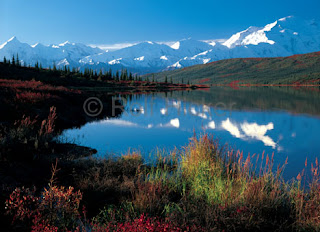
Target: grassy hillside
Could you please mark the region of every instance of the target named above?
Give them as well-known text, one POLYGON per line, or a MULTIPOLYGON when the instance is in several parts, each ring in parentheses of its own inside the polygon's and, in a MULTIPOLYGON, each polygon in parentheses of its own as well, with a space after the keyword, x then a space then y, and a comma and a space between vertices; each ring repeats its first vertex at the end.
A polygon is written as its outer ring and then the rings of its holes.
POLYGON ((187 83, 188 81, 193 84, 229 84, 233 85, 250 84, 268 84, 272 85, 285 84, 289 85, 310 84, 314 84, 319 85, 320 81, 320 52, 313 53, 287 57, 271 58, 243 58, 223 60, 206 64, 193 66, 181 69, 146 75, 145 77, 151 77, 154 75, 156 81, 163 81, 167 77, 168 81, 179 82, 187 83))

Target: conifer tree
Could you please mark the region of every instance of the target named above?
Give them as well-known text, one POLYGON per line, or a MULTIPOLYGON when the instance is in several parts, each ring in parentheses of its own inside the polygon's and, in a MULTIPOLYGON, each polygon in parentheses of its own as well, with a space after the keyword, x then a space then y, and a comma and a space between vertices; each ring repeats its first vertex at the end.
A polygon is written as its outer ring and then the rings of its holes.
POLYGON ((123 80, 124 82, 125 78, 125 72, 123 68, 121 71, 121 80, 123 80))
POLYGON ((39 65, 38 60, 35 64, 35 69, 38 70, 39 70, 39 65))
POLYGON ((89 72, 90 74, 89 78, 92 79, 93 79, 94 74, 92 69, 91 68, 89 72))
POLYGON ((124 71, 124 80, 127 81, 128 79, 128 73, 126 68, 124 71))
POLYGON ((16 59, 16 66, 20 66, 20 63, 18 54, 17 52, 16 59))
POLYGON ((102 69, 100 69, 99 74, 99 75, 98 79, 101 80, 103 79, 103 74, 102 69))
POLYGON ((152 82, 154 83, 155 82, 155 78, 153 73, 152 78, 153 76, 152 82))
POLYGON ((108 73, 107 74, 107 79, 109 80, 113 79, 112 69, 110 68, 108 73))
POLYGON ((12 61, 12 65, 13 65, 17 64, 15 62, 15 58, 13 54, 12 61))
POLYGON ((120 77, 121 82, 123 79, 123 70, 122 68, 120 75, 119 73, 120 77))
POLYGON ((115 77, 118 82, 119 80, 119 71, 117 69, 116 76, 115 77))
POLYGON ((173 84, 173 80, 171 76, 170 80, 171 84, 173 84))
POLYGON ((7 62, 6 57, 4 55, 3 63, 6 64, 7 62))
POLYGON ((167 76, 165 76, 165 83, 168 83, 167 76))

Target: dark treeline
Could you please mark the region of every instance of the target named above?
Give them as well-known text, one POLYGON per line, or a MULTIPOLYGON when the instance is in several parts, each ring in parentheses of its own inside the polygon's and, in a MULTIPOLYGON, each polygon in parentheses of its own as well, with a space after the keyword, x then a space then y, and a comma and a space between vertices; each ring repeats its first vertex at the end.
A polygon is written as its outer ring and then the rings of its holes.
POLYGON ((35 79, 52 85, 73 86, 84 86, 89 87, 105 85, 110 86, 119 83, 123 85, 138 86, 152 86, 156 88, 160 88, 172 86, 179 87, 185 86, 183 87, 197 88, 189 79, 185 83, 183 78, 179 81, 174 81, 172 77, 168 78, 167 75, 164 81, 156 76, 159 74, 153 74, 141 76, 125 69, 113 71, 110 67, 108 71, 101 69, 100 70, 88 68, 80 68, 70 67, 69 65, 59 66, 54 63, 47 68, 44 68, 41 63, 37 62, 33 65, 27 64, 19 59, 19 55, 15 54, 11 59, 3 58, 3 62, 0 62, 1 69, 0 72, 0 78, 5 78, 27 80, 35 79))
POLYGON ((26 67, 33 68, 39 71, 46 71, 51 72, 56 75, 61 76, 77 78, 82 78, 87 80, 110 81, 142 81, 142 78, 138 75, 131 72, 126 69, 123 69, 120 71, 113 72, 111 68, 107 71, 100 69, 99 71, 88 68, 83 69, 85 70, 80 70, 80 68, 74 68, 70 69, 70 67, 66 65, 62 67, 61 66, 57 67, 55 63, 53 63, 52 67, 47 68, 43 68, 41 63, 36 62, 34 66, 29 65, 27 66, 19 60, 18 54, 12 57, 11 60, 4 57, 3 59, 3 63, 9 65, 20 67, 26 67))

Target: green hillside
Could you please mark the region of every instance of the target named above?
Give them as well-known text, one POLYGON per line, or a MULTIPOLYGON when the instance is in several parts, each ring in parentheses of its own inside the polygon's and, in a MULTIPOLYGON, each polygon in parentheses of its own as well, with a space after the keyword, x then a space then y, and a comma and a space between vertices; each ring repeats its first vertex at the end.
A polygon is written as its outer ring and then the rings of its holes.
POLYGON ((152 78, 154 77, 156 81, 164 81, 166 77, 168 81, 189 83, 196 84, 262 84, 270 84, 274 85, 283 84, 320 84, 320 52, 312 53, 287 57, 271 58, 242 58, 223 60, 206 64, 197 65, 181 69, 146 75, 145 77, 152 78))

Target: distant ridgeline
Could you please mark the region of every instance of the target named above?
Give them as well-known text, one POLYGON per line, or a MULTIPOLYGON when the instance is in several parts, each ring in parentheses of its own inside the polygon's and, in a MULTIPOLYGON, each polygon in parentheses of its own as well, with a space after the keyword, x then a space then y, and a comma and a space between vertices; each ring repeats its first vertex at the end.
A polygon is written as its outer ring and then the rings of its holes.
POLYGON ((320 52, 306 54, 275 58, 240 58, 223 60, 205 64, 192 66, 180 69, 158 73, 145 75, 143 78, 147 78, 153 76, 158 82, 169 78, 176 82, 185 82, 192 81, 193 84, 226 85, 308 85, 320 85, 320 52))

